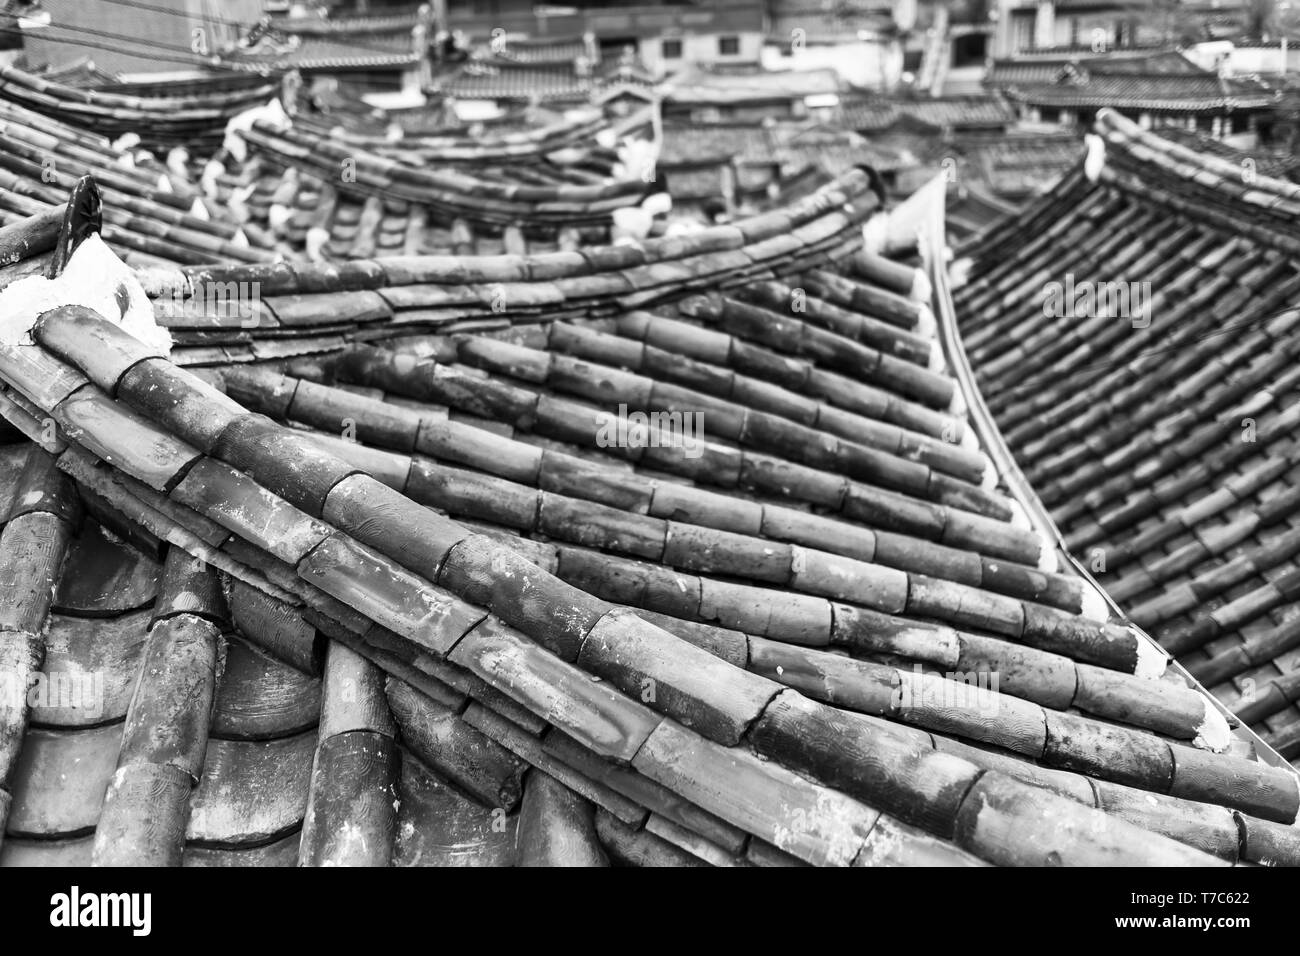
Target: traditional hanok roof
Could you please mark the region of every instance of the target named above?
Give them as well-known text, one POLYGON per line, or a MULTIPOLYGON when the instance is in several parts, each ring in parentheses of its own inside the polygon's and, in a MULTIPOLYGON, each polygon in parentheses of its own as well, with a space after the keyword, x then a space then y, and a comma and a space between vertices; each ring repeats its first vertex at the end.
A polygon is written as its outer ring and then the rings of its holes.
POLYGON ((434 38, 418 9, 406 12, 342 18, 296 17, 266 18, 238 45, 222 51, 222 60, 234 69, 297 69, 305 73, 359 70, 405 69, 416 65, 427 56, 427 46, 434 38))
POLYGON ((867 166, 886 176, 912 161, 890 149, 872 143, 850 130, 805 119, 725 120, 710 122, 671 120, 662 124, 661 146, 656 167, 669 181, 675 211, 692 208, 708 217, 728 206, 751 212, 788 202, 817 188, 855 166, 867 166))
POLYGON ((1161 137, 1192 149, 1236 163, 1245 175, 1256 174, 1270 178, 1300 182, 1300 160, 1291 149, 1284 146, 1258 144, 1252 149, 1239 149, 1202 131, 1182 130, 1175 127, 1162 127, 1159 132, 1161 137))
POLYGON ((465 100, 488 100, 507 105, 515 101, 552 104, 593 102, 616 87, 647 90, 655 86, 655 79, 634 54, 603 59, 595 35, 587 34, 575 36, 518 37, 496 36, 489 41, 473 40, 461 59, 448 58, 434 74, 433 88, 442 95, 465 100))
POLYGON ((485 44, 500 58, 514 61, 521 64, 560 64, 571 65, 581 57, 594 67, 602 62, 601 51, 595 36, 591 34, 566 36, 506 37, 494 44, 490 40, 485 44))
POLYGON ((435 133, 407 133, 399 127, 396 135, 391 127, 382 134, 360 132, 333 121, 333 116, 300 115, 294 118, 296 125, 305 130, 379 153, 412 159, 417 156, 442 164, 464 166, 539 165, 546 164, 571 166, 602 164, 606 174, 617 157, 612 146, 600 146, 600 140, 615 138, 633 129, 652 127, 654 117, 649 109, 615 123, 597 107, 567 111, 557 122, 523 128, 472 132, 464 128, 443 129, 435 133))
POLYGON ((875 35, 887 36, 895 34, 898 29, 893 17, 892 3, 886 2, 860 3, 849 5, 831 5, 818 0, 774 0, 766 5, 766 31, 769 42, 789 45, 793 36, 800 36, 808 42, 843 43, 846 36, 855 37, 861 31, 869 31, 875 35))
POLYGON ((526 62, 518 63, 502 57, 489 60, 472 60, 453 66, 434 76, 433 89, 442 95, 468 100, 583 103, 589 102, 602 81, 590 72, 578 72, 571 63, 559 64, 526 62))
POLYGON ((675 74, 663 85, 666 106, 675 106, 685 109, 710 106, 729 107, 758 103, 803 101, 810 97, 834 96, 840 94, 843 84, 834 69, 774 71, 764 70, 733 72, 692 67, 675 74))
POLYGON ((903 150, 893 148, 887 143, 872 141, 838 124, 803 120, 775 120, 770 125, 773 143, 773 155, 786 166, 796 168, 815 166, 836 177, 852 166, 865 165, 882 174, 889 174, 916 161, 903 150))
MULTIPOLYGON (((1121 61, 1133 60, 1138 71, 1154 73, 1186 73, 1201 69, 1180 53, 1145 47, 1133 48, 1119 48, 1100 54, 1088 48, 1054 48, 1045 53, 1035 52, 1022 53, 1014 57, 995 59, 990 63, 985 79, 985 86, 996 89, 1011 86, 1032 86, 1057 84, 1070 66, 1087 69, 1099 63, 1117 64, 1121 61)), ((1116 69, 1125 70, 1126 66, 1120 65, 1116 69)))
POLYGON ((1300 289, 1300 186, 1247 171, 1240 163, 1175 144, 1105 111, 1090 160, 972 250, 968 284, 955 295, 963 336, 983 394, 1021 467, 1078 557, 1124 609, 1246 722, 1291 759, 1300 755, 1300 618, 1295 599, 1300 537, 1294 528, 1297 396, 1295 296, 1300 289), (1048 295, 1072 288, 1083 305, 1049 308, 1048 295))
POLYGON ((223 188, 246 199, 253 222, 266 225, 312 259, 322 253, 337 257, 370 258, 376 255, 463 250, 477 236, 501 237, 507 233, 552 243, 569 234, 586 235, 593 241, 607 239, 620 210, 629 210, 663 187, 652 181, 654 144, 641 135, 655 126, 647 117, 635 116, 580 131, 586 142, 580 149, 576 138, 557 150, 545 138, 529 142, 490 140, 478 146, 461 137, 448 162, 432 161, 448 138, 435 139, 427 149, 418 138, 381 144, 305 118, 301 122, 261 119, 236 135, 249 148, 250 161, 223 182, 223 188), (600 147, 597 138, 612 143, 600 147))
POLYGON ((674 166, 695 163, 705 164, 725 161, 746 162, 774 162, 771 124, 746 120, 705 123, 674 120, 664 123, 664 138, 660 158, 665 165, 674 166))
POLYGON ((1052 127, 1025 127, 996 133, 971 130, 940 135, 936 130, 906 129, 902 124, 888 132, 874 135, 872 146, 891 148, 910 163, 899 163, 895 191, 904 196, 938 173, 949 185, 946 209, 950 238, 962 245, 1017 208, 1026 200, 1048 189, 1061 176, 1076 164, 1083 151, 1082 138, 1071 130, 1052 127))
MULTIPOLYGON (((1102 57, 1066 63, 1051 77, 1036 75, 1028 80, 1012 78, 1006 70, 995 67, 986 82, 1013 100, 1041 107, 1094 108, 1110 106, 1117 109, 1189 112, 1222 112, 1243 109, 1266 109, 1277 103, 1278 93, 1254 79, 1228 78, 1197 66, 1181 54, 1167 53, 1149 57, 1102 57)), ((1051 72, 1047 64, 1033 64, 1034 68, 1051 72)))
POLYGON ((233 116, 265 101, 278 90, 278 81, 261 77, 254 81, 224 73, 214 74, 211 80, 195 80, 175 90, 126 92, 77 88, 11 67, 0 67, 0 97, 9 102, 20 105, 65 123, 72 123, 87 131, 115 138, 133 132, 146 146, 168 148, 180 145, 197 151, 218 144, 225 125, 233 116))
POLYGON ((990 128, 1004 130, 1015 123, 1016 117, 1000 96, 919 98, 842 98, 837 114, 838 121, 847 128, 866 133, 886 131, 905 121, 941 130, 990 128))
POLYGON ((158 317, 175 339, 174 360, 184 364, 222 364, 302 355, 341 348, 347 340, 366 340, 445 326, 473 328, 503 324, 513 315, 537 321, 595 315, 652 302, 668 291, 740 284, 768 270, 789 270, 785 260, 796 250, 780 236, 794 228, 825 231, 824 242, 846 242, 876 201, 860 171, 845 198, 854 219, 843 222, 826 210, 826 192, 789 207, 778 216, 752 220, 739 232, 734 225, 680 237, 649 239, 643 248, 615 246, 591 254, 577 247, 548 255, 442 256, 425 257, 405 255, 322 264, 281 264, 244 270, 236 265, 199 271, 151 270, 145 280, 159 301, 158 317), (255 287, 258 293, 253 312, 234 310, 220 316, 207 309, 200 290, 255 287))
POLYGON ((286 46, 267 45, 247 50, 232 50, 222 56, 223 63, 233 69, 264 71, 268 69, 296 69, 306 73, 318 72, 365 71, 403 69, 417 65, 424 58, 415 49, 410 34, 387 34, 368 37, 362 46, 352 39, 336 39, 331 36, 294 36, 294 42, 286 46))
POLYGON ((993 135, 968 134, 956 139, 951 151, 961 159, 962 178, 998 197, 1013 201, 1018 201, 1046 190, 1068 170, 1076 165, 1084 149, 1080 137, 1070 130, 1024 129, 993 135))
POLYGON ((79 177, 93 175, 109 203, 105 212, 103 236, 112 248, 131 264, 268 261, 277 257, 273 239, 255 225, 235 221, 224 207, 212 202, 188 176, 188 171, 163 164, 147 152, 116 146, 106 138, 34 112, 0 97, 0 224, 49 213, 62 203, 79 177))
POLYGON ((58 232, 0 231, 0 252, 56 242, 55 280, 6 290, 6 335, 32 327, 33 344, 0 347, 0 409, 42 448, 0 459, 9 502, 0 555, 0 646, 5 674, 86 669, 85 654, 112 656, 116 687, 109 721, 23 701, 0 711, 0 806, 7 815, 5 861, 407 863, 468 862, 694 864, 1197 864, 1300 861, 1299 778, 1227 723, 1142 634, 1109 614, 1085 578, 1055 561, 1053 549, 993 460, 986 419, 968 418, 969 370, 960 364, 944 277, 865 250, 863 241, 907 226, 906 210, 882 219, 870 175, 856 169, 794 207, 679 237, 539 256, 448 257, 183 272, 189 294, 254 280, 280 322, 242 328, 256 357, 275 359, 284 330, 379 302, 419 307, 414 326, 381 315, 374 334, 313 359, 187 373, 140 310, 142 294, 87 237, 70 257, 77 214, 58 232), (115 621, 87 638, 86 613, 115 621))

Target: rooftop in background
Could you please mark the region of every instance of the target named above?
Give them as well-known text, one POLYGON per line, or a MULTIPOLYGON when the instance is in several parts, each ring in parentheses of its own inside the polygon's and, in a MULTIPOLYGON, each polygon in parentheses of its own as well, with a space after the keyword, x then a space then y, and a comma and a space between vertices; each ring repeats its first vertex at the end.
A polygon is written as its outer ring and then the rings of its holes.
POLYGON ((937 130, 1006 129, 1015 123, 1016 115, 999 96, 938 98, 926 97, 905 98, 873 96, 842 97, 836 119, 847 127, 866 134, 884 132, 904 122, 937 130))
POLYGON ((761 110, 770 106, 777 109, 769 115, 785 117, 792 110, 803 112, 810 108, 834 109, 845 87, 835 70, 830 69, 773 71, 755 67, 743 69, 708 69, 697 66, 686 68, 668 78, 661 86, 666 114, 709 110, 730 111, 761 110))
POLYGON ((1181 53, 1166 51, 1139 55, 1129 52, 1115 54, 1059 58, 1051 57, 994 61, 985 79, 986 86, 1004 93, 1010 99, 1035 106, 1062 108, 1102 108, 1215 112, 1269 108, 1279 99, 1276 91, 1255 79, 1230 79, 1196 65, 1181 53))
POLYGON ((575 36, 590 32, 603 39, 623 41, 656 36, 675 29, 699 33, 760 33, 763 25, 763 4, 754 0, 715 0, 709 3, 612 3, 580 2, 558 5, 500 5, 489 11, 467 0, 449 0, 447 7, 448 26, 476 37, 490 37, 496 29, 508 34, 539 37, 554 36, 575 36))
POLYGON ((306 17, 266 18, 249 28, 237 44, 229 44, 223 48, 223 57, 239 68, 297 69, 307 73, 320 72, 398 70, 416 67, 427 58, 434 36, 431 8, 426 6, 403 13, 338 18, 306 17))

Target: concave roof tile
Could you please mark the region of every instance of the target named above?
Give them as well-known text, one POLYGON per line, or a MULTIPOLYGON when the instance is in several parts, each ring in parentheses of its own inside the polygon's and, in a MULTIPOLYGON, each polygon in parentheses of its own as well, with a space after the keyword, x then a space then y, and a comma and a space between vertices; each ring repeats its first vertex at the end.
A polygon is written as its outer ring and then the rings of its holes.
POLYGON ((686 236, 542 255, 454 256, 150 270, 151 290, 260 281, 267 322, 235 328, 200 302, 169 324, 181 345, 172 357, 151 356, 109 319, 76 305, 33 317, 35 345, 0 348, 0 411, 38 444, 5 449, 0 478, 9 506, 1 550, 3 666, 14 671, 92 651, 58 616, 121 619, 94 653, 111 655, 119 684, 140 667, 148 681, 97 735, 20 706, 0 713, 0 807, 8 816, 4 861, 442 863, 452 843, 477 862, 935 864, 1295 862, 1296 776, 1252 756, 1249 738, 1221 737, 1210 700, 1161 664, 1145 637, 1103 611, 1085 579, 1053 565, 1049 543, 1022 519, 965 417, 965 404, 936 337, 924 274, 862 248, 862 224, 880 204, 868 174, 856 169, 786 209, 686 236), (261 692, 281 702, 271 714, 252 707, 261 692), (686 413, 703 416, 703 432, 683 431, 686 413), (217 356, 250 348, 247 367, 217 356))
POLYGON ((1098 119, 1106 160, 1095 182, 1078 171, 971 249, 970 281, 956 295, 957 314, 981 390, 1018 460, 1072 549, 1116 600, 1218 696, 1287 758, 1300 756, 1293 679, 1300 640, 1293 624, 1296 541, 1292 532, 1295 404, 1294 314, 1297 186, 1250 171, 1225 155, 1195 152, 1107 112, 1098 119), (1077 292, 1088 283, 1148 285, 1148 311, 1135 322, 1117 309, 1043 310, 1052 282, 1064 289, 1068 276, 1077 292))

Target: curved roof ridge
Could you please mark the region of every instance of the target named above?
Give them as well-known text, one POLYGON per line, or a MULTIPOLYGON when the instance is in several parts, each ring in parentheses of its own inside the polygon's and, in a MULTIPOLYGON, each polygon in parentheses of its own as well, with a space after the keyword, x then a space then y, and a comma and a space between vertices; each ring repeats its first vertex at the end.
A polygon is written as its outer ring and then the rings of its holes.
POLYGON ((1244 166, 1205 152, 1200 152, 1148 130, 1112 109, 1106 108, 1097 113, 1096 130, 1110 146, 1120 149, 1137 160, 1151 164, 1169 173, 1220 193, 1229 202, 1243 202, 1278 214, 1283 211, 1290 217, 1300 216, 1300 185, 1255 172, 1244 166))
MULTIPOLYGON (((685 235, 653 238, 637 243, 585 247, 579 251, 481 256, 429 255, 328 262, 234 264, 204 267, 156 267, 136 270, 161 319, 181 345, 292 346, 295 341, 332 334, 335 347, 343 345, 340 333, 401 334, 473 320, 500 324, 531 323, 583 312, 597 316, 621 308, 637 308, 709 287, 724 288, 821 263, 835 251, 856 241, 860 226, 880 202, 869 174, 856 169, 786 207, 685 235), (214 295, 231 308, 227 315, 214 309, 214 295)), ((218 351, 217 362, 229 361, 232 355, 218 351)))
MULTIPOLYGON (((518 154, 553 149, 576 141, 595 140, 596 134, 610 125, 610 119, 594 108, 578 111, 579 115, 544 125, 530 127, 525 130, 512 130, 471 135, 464 130, 450 130, 440 133, 404 133, 400 139, 394 140, 384 136, 354 131, 328 114, 320 115, 302 114, 294 119, 302 128, 314 129, 324 135, 356 145, 389 150, 404 149, 445 150, 453 154, 459 149, 470 155, 492 156, 497 153, 512 157, 518 154)), ((441 152, 438 158, 446 158, 441 152)))
POLYGON ((1294 457, 1296 313, 1293 304, 1300 280, 1293 262, 1300 243, 1294 221, 1293 186, 1276 180, 1241 182, 1241 168, 1195 155, 1109 112, 1100 118, 1090 161, 970 252, 965 283, 955 293, 964 346, 989 408, 1025 474, 1073 551, 1132 617, 1284 759, 1296 757, 1296 735, 1284 731, 1294 697, 1293 652, 1300 639, 1284 626, 1292 600, 1296 547, 1282 525, 1295 503, 1285 475, 1294 457), (1072 289, 1146 289, 1146 303, 1047 310, 1044 298, 1067 285, 1072 289), (1256 445, 1251 431, 1237 442, 1234 423, 1267 428, 1275 441, 1256 445), (1101 145, 1108 151, 1098 171, 1095 165, 1101 145))
POLYGON ((142 139, 167 146, 218 145, 229 119, 253 105, 262 103, 279 91, 279 81, 274 76, 259 84, 237 89, 217 89, 177 95, 144 95, 81 89, 31 74, 12 66, 0 67, 0 94, 61 122, 73 117, 86 128, 112 137, 134 132, 142 139))
POLYGON ((641 178, 612 179, 591 185, 560 183, 552 185, 524 185, 499 182, 476 175, 470 166, 436 168, 407 157, 293 126, 282 128, 260 120, 239 135, 258 153, 278 163, 330 180, 340 192, 402 200, 442 209, 468 220, 522 225, 528 229, 536 222, 556 225, 607 223, 616 209, 637 204, 648 194, 658 190, 654 181, 641 178), (347 177, 339 177, 340 169, 348 172, 347 177))

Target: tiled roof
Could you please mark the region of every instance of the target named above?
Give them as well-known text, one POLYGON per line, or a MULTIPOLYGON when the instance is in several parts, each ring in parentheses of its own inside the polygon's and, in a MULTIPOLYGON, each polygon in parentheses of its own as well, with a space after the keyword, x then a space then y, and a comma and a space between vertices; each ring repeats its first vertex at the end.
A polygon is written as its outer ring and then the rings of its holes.
POLYGON ((584 169, 578 155, 573 170, 558 164, 538 164, 536 157, 494 162, 486 149, 481 164, 462 162, 435 165, 419 148, 383 150, 331 135, 310 124, 282 126, 258 120, 242 136, 265 171, 284 171, 278 178, 263 175, 258 184, 286 194, 274 193, 269 200, 286 207, 299 206, 301 188, 323 193, 325 206, 318 206, 313 196, 309 217, 312 224, 327 227, 339 198, 367 205, 376 217, 382 208, 404 210, 410 205, 420 206, 427 220, 449 226, 458 221, 497 231, 513 227, 534 235, 554 236, 561 229, 607 229, 616 210, 637 204, 654 186, 633 172, 616 178, 596 169, 584 169))
POLYGON ((321 17, 314 16, 296 17, 270 17, 270 27, 285 34, 310 36, 329 35, 333 36, 362 37, 378 33, 402 33, 408 35, 419 21, 417 6, 413 6, 409 10, 361 16, 321 17))
POLYGON ((975 182, 984 186, 995 195, 1010 199, 1019 199, 1044 191, 1077 162, 1084 147, 1079 137, 1069 130, 1056 131, 1018 131, 987 136, 969 135, 959 138, 955 145, 964 160, 963 169, 975 182))
MULTIPOLYGON (((1063 557, 971 383, 944 274, 909 262, 944 263, 933 188, 886 214, 878 178, 850 164, 857 134, 805 122, 764 126, 778 158, 846 153, 840 176, 801 178, 788 204, 726 224, 678 229, 636 219, 640 193, 600 169, 591 140, 616 141, 635 117, 520 134, 445 137, 422 151, 347 138, 310 121, 253 124, 248 158, 203 175, 211 229, 274 227, 273 245, 197 259, 188 219, 156 231, 200 189, 177 172, 165 195, 151 166, 129 167, 105 140, 60 123, 41 141, 27 111, 0 103, 0 211, 0 414, 13 427, 0 442, 0 687, 40 670, 44 687, 73 688, 64 675, 102 673, 88 700, 0 698, 0 863, 303 864, 1300 864, 1300 779, 1184 676, 1063 557), (21 153, 29 142, 102 179, 103 209, 89 179, 45 183, 21 153), (435 148, 455 150, 457 164, 431 165, 435 148), (314 229, 327 254, 304 262, 314 229), (143 269, 118 263, 111 249, 129 249, 143 269)), ((1282 232, 1267 188, 1257 228, 1282 232)))
POLYGON ((887 147, 871 143, 853 131, 806 120, 733 121, 706 122, 667 121, 663 126, 663 143, 657 167, 666 173, 674 200, 703 201, 707 206, 717 199, 730 177, 738 197, 763 206, 766 195, 789 196, 798 179, 810 175, 817 184, 840 175, 857 166, 867 166, 880 173, 892 172, 911 161, 887 147))
POLYGON ((213 146, 226 122, 239 112, 266 101, 279 87, 274 80, 251 83, 240 77, 218 72, 210 82, 195 79, 178 91, 149 94, 77 88, 11 67, 0 67, 0 98, 111 138, 134 132, 146 145, 167 147, 182 145, 196 149, 213 146))
POLYGON ((761 71, 729 72, 690 68, 673 75, 665 84, 664 93, 668 103, 686 106, 733 105, 777 99, 792 100, 839 93, 843 87, 838 75, 833 69, 798 71, 761 71))
MULTIPOLYGON (((332 264, 299 264, 255 271, 260 290, 259 313, 267 329, 280 328, 274 335, 286 349, 297 339, 318 337, 324 334, 355 333, 367 340, 384 328, 413 331, 424 325, 494 322, 501 311, 495 304, 498 279, 507 292, 526 279, 520 270, 536 256, 502 255, 481 257, 445 255, 414 259, 400 254, 394 257, 332 264), (305 296, 296 276, 337 274, 349 295, 305 296), (440 285, 435 273, 422 277, 409 271, 415 261, 432 268, 447 265, 460 288, 450 289, 440 285), (370 291, 382 274, 387 293, 370 291)), ((590 314, 639 300, 652 301, 662 277, 692 269, 696 285, 740 281, 766 259, 768 247, 779 253, 781 244, 765 232, 769 222, 760 219, 751 230, 754 236, 772 240, 767 247, 756 246, 743 263, 739 254, 701 258, 702 251, 737 235, 730 226, 711 235, 651 240, 666 258, 661 262, 615 246, 595 273, 573 258, 577 250, 549 254, 557 272, 552 281, 529 291, 519 304, 535 321, 548 315, 590 314), (728 264, 735 274, 724 273, 728 264)), ((247 328, 246 317, 231 314, 220 321, 209 318, 191 328, 192 308, 185 307, 176 316, 162 316, 178 342, 185 346, 220 345, 225 350, 219 361, 257 358, 264 343, 247 328)), ((195 282, 255 281, 233 266, 228 270, 170 275, 161 269, 150 272, 150 282, 161 288, 191 288, 195 282)), ((810 198, 790 211, 792 217, 810 217, 819 211, 819 198, 810 198)), ((871 203, 865 178, 860 172, 852 181, 864 208, 871 203)), ((197 363, 210 358, 205 350, 197 349, 177 359, 197 363)))
POLYGON ((692 123, 669 121, 664 124, 664 142, 660 157, 663 164, 704 164, 722 162, 772 161, 773 146, 771 129, 763 123, 742 121, 709 123, 692 123))
POLYGON ((1176 73, 1185 74, 1203 72, 1189 59, 1180 53, 1146 48, 1123 48, 1100 54, 1085 48, 1061 48, 1044 52, 1023 53, 1012 58, 992 60, 986 75, 985 84, 993 89, 1013 85, 1046 85, 1056 83, 1068 67, 1086 70, 1099 69, 1111 72, 1142 72, 1158 74, 1176 73))
MULTIPOLYGON (((0 347, 0 411, 41 446, 0 456, 0 488, 11 489, 0 546, 0 627, 10 634, 0 666, 67 668, 90 652, 111 656, 116 689, 110 719, 86 734, 77 713, 0 710, 0 814, 7 815, 2 861, 445 863, 447 846, 478 863, 1191 864, 1300 861, 1298 777, 1262 761, 1141 634, 1109 615, 1084 578, 1062 566, 989 457, 955 358, 943 282, 863 247, 881 201, 866 173, 855 169, 789 208, 687 234, 541 255, 435 256, 148 272, 151 293, 259 284, 259 312, 240 322, 205 306, 160 312, 180 346, 167 355, 133 337, 141 294, 87 238, 70 260, 69 276, 97 266, 122 286, 112 320, 76 304, 37 315, 12 306, 7 326, 34 324, 34 345, 0 347), (619 411, 703 414, 702 431, 640 426, 619 411), (114 621, 87 639, 83 615, 114 621)), ((0 232, 0 252, 66 249, 67 236, 21 224, 0 232)))
POLYGON ((1110 106, 1115 108, 1165 110, 1193 112, 1267 108, 1278 100, 1274 91, 1254 79, 1228 79, 1198 67, 1180 53, 1163 53, 1149 56, 1100 57, 1061 61, 997 62, 990 71, 985 84, 1003 92, 1008 98, 1038 106, 1087 108, 1110 106))
POLYGON ((104 214, 103 238, 120 256, 133 265, 242 261, 255 262, 276 258, 273 239, 251 224, 238 222, 224 207, 205 196, 198 185, 146 153, 117 147, 105 138, 32 111, 0 97, 0 223, 10 223, 57 209, 80 176, 94 176, 108 204, 104 214))
POLYGON ((563 37, 540 37, 508 39, 499 49, 498 56, 523 64, 571 64, 580 57, 589 59, 595 65, 601 61, 599 45, 581 36, 563 37))
POLYGON ((883 131, 895 126, 903 119, 941 129, 961 128, 966 129, 981 127, 1005 128, 1015 123, 1015 115, 1000 97, 967 97, 912 99, 859 98, 842 100, 838 112, 840 123, 859 132, 883 131))
POLYGON ((592 75, 579 75, 570 64, 516 64, 498 59, 489 61, 471 60, 451 68, 434 77, 434 88, 444 95, 464 99, 495 99, 535 101, 587 102, 601 83, 592 75))
MULTIPOLYGON (((371 70, 409 67, 419 62, 423 53, 415 48, 417 29, 421 23, 418 8, 356 17, 267 17, 238 45, 222 52, 230 66, 241 69, 297 69, 308 71, 371 70)), ((427 41, 433 42, 432 32, 427 24, 424 28, 427 41)))
POLYGON ((403 133, 400 139, 394 139, 390 129, 371 133, 355 131, 348 122, 336 123, 332 115, 318 116, 306 114, 295 117, 295 125, 318 135, 327 136, 376 152, 408 157, 423 156, 430 161, 445 164, 488 166, 506 163, 530 165, 546 162, 548 157, 561 153, 566 161, 572 160, 570 151, 579 151, 589 158, 612 155, 612 151, 599 146, 596 141, 597 134, 610 127, 610 120, 599 108, 591 107, 584 110, 565 111, 564 117, 555 122, 520 130, 508 128, 475 134, 464 128, 441 129, 432 133, 403 133))
POLYGON ((1161 137, 1183 145, 1196 151, 1234 162, 1244 171, 1249 170, 1261 176, 1300 182, 1300 157, 1286 147, 1258 145, 1252 149, 1238 149, 1202 131, 1181 130, 1175 127, 1162 127, 1159 132, 1161 137))
POLYGON ((0 99, 0 223, 22 218, 55 206, 80 175, 95 175, 108 201, 104 235, 110 246, 132 264, 261 261, 317 255, 340 258, 456 251, 496 252, 513 242, 540 252, 557 248, 557 242, 607 237, 613 210, 637 203, 652 186, 624 172, 618 180, 619 146, 653 127, 649 113, 612 118, 591 107, 580 117, 526 133, 454 134, 397 141, 356 135, 306 115, 285 132, 266 125, 235 136, 254 147, 248 162, 237 163, 224 149, 212 163, 196 156, 191 167, 178 167, 0 99), (343 162, 351 163, 356 176, 343 176, 343 162), (608 135, 612 146, 595 141, 608 135))
POLYGON ((1076 554, 1121 605, 1241 718, 1293 760, 1299 755, 1300 632, 1292 580, 1297 576, 1294 422, 1298 408, 1294 298, 1300 287, 1300 186, 1247 173, 1239 162, 1169 142, 1107 111, 1097 121, 1106 159, 1095 182, 1077 168, 1052 191, 992 233, 974 250, 969 283, 958 292, 956 305, 969 355, 985 397, 1021 466, 1076 554), (1065 308, 1045 313, 1045 296, 1068 278, 1080 294, 1087 283, 1147 284, 1147 311, 1131 321, 1114 298, 1073 318, 1065 308))
POLYGON ((298 69, 305 71, 393 69, 413 66, 422 58, 415 50, 409 33, 367 35, 361 44, 349 37, 337 38, 331 34, 293 36, 290 44, 283 47, 272 45, 245 50, 229 50, 223 57, 226 66, 237 69, 276 70, 298 69))

